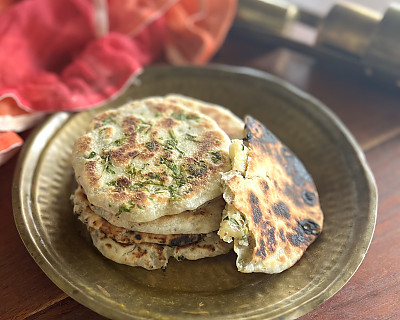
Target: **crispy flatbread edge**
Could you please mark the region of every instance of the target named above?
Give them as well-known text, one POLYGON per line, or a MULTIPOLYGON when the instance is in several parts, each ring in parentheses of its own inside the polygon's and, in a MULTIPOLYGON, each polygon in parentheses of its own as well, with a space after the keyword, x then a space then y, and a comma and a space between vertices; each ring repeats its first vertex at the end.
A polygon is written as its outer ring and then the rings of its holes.
POLYGON ((149 270, 153 270, 162 268, 166 268, 169 258, 172 257, 179 261, 186 260, 196 260, 209 257, 213 257, 227 253, 232 249, 232 245, 228 244, 221 240, 215 232, 207 234, 205 238, 196 244, 188 245, 180 247, 172 247, 146 243, 125 245, 117 242, 109 238, 100 231, 90 228, 89 232, 94 245, 101 254, 108 259, 117 263, 135 267, 139 266, 149 270))

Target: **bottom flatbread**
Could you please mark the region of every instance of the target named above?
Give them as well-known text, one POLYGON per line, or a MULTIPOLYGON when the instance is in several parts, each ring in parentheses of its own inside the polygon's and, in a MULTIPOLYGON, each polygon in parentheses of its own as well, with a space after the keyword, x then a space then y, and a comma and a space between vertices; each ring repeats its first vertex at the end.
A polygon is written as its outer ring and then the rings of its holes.
POLYGON ((195 260, 208 257, 212 257, 228 253, 233 248, 232 244, 226 243, 220 239, 218 235, 214 232, 207 234, 199 243, 178 247, 173 247, 162 245, 148 243, 132 244, 123 244, 108 238, 105 234, 98 230, 89 227, 90 235, 94 245, 105 257, 115 262, 131 266, 139 266, 149 270, 164 268, 167 266, 168 260, 171 256, 180 261, 185 260, 195 260))

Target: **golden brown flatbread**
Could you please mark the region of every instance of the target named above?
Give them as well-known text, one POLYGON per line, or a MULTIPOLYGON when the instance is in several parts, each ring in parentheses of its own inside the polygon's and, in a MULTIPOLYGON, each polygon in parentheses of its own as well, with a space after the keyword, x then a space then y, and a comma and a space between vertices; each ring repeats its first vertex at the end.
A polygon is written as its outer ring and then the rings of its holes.
POLYGON ((239 271, 247 273, 252 272, 279 273, 290 267, 299 260, 309 245, 315 240, 322 230, 323 222, 323 215, 319 202, 318 194, 312 178, 304 166, 288 147, 284 144, 264 126, 252 117, 247 116, 245 120, 247 136, 243 141, 234 141, 231 146, 230 154, 232 158, 232 171, 223 174, 222 180, 224 191, 224 198, 227 203, 218 235, 229 243, 234 237, 234 249, 237 254, 237 266, 239 271))
POLYGON ((76 140, 73 150, 72 162, 77 180, 84 190, 91 204, 101 208, 128 224, 151 221, 166 215, 178 214, 186 210, 192 210, 221 195, 220 184, 220 173, 230 169, 230 162, 228 154, 230 139, 212 119, 200 113, 191 110, 178 103, 168 101, 162 96, 133 101, 122 107, 104 112, 96 116, 91 122, 87 133, 76 140))

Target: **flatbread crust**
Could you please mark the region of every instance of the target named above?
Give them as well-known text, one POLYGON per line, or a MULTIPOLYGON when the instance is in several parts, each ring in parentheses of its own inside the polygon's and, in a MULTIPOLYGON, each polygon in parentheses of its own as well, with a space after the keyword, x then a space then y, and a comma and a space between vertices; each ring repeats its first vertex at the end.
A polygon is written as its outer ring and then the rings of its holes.
POLYGON ((88 228, 92 228, 101 231, 108 237, 120 243, 126 244, 135 243, 153 243, 172 246, 181 246, 198 242, 204 238, 204 234, 169 234, 165 235, 135 231, 115 226, 111 224, 103 218, 92 211, 89 203, 79 186, 72 197, 74 205, 73 211, 80 221, 84 223, 88 228))
MULTIPOLYGON (((247 136, 244 140, 246 146, 242 147, 243 152, 247 154, 245 166, 236 164, 233 157, 233 168, 243 168, 224 173, 222 180, 224 191, 224 197, 227 203, 219 234, 223 238, 227 241, 231 241, 234 234, 234 249, 238 256, 236 263, 239 271, 247 273, 252 272, 277 273, 287 269, 299 260, 309 245, 315 240, 322 230, 323 222, 323 214, 319 203, 318 194, 312 178, 298 158, 275 136, 265 126, 248 115, 245 120, 246 124, 247 136)), ((243 159, 241 155, 236 159, 243 159)))
POLYGON ((72 161, 77 181, 83 188, 90 202, 117 217, 128 224, 151 221, 163 216, 177 214, 187 210, 193 210, 205 203, 221 195, 220 182, 220 173, 230 170, 230 162, 228 154, 230 139, 218 126, 214 120, 202 114, 192 111, 180 104, 168 101, 161 97, 154 97, 141 100, 137 100, 117 109, 104 112, 96 116, 90 123, 88 132, 77 140, 73 148, 72 161))
POLYGON ((176 94, 170 94, 166 96, 166 100, 169 101, 179 103, 190 109, 201 113, 206 115, 215 120, 221 129, 228 135, 230 139, 242 139, 244 136, 244 124, 243 120, 226 108, 222 106, 206 102, 196 99, 182 95, 176 94))
POLYGON ((152 270, 166 267, 170 256, 180 261, 185 260, 195 260, 210 257, 228 253, 232 249, 232 245, 226 243, 220 239, 216 233, 211 233, 206 235, 203 240, 195 244, 178 247, 173 247, 154 244, 143 243, 139 244, 122 244, 112 239, 108 238, 105 234, 98 230, 90 228, 89 230, 94 246, 107 258, 115 262, 131 266, 139 266, 149 270, 152 270))
POLYGON ((87 206, 98 216, 104 219, 114 226, 123 228, 127 230, 164 235, 179 234, 203 234, 218 230, 221 220, 222 213, 225 206, 225 202, 221 196, 210 201, 193 211, 187 211, 174 215, 168 215, 149 222, 137 223, 128 223, 115 217, 115 215, 90 204, 81 187, 78 187, 74 193, 73 199, 80 211, 87 206))

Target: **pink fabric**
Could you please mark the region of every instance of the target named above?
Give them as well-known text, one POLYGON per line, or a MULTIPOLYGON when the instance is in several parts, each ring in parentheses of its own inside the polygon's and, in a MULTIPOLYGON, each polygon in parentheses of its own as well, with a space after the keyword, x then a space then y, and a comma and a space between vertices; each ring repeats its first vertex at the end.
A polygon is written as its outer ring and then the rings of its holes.
POLYGON ((119 92, 135 74, 141 70, 141 66, 149 63, 162 52, 165 25, 163 17, 157 20, 132 39, 120 33, 111 32, 103 38, 96 38, 96 29, 91 1, 73 0, 64 1, 58 0, 29 0, 16 4, 0 16, 0 45, 0 97, 11 96, 18 100, 20 106, 26 110, 46 111, 86 109, 103 102, 119 92))
MULTIPOLYGON (((122 92, 131 82, 132 78, 140 72, 143 66, 147 65, 162 57, 175 64, 184 64, 188 63, 203 64, 207 62, 220 46, 233 20, 236 8, 236 0, 23 0, 18 1, 6 0, 0 8, 0 131, 23 131, 33 125, 47 113, 62 110, 74 111, 86 109, 100 105, 122 92), (96 11, 97 4, 103 5, 109 11, 96 11)), ((0 152, 6 151, 7 141, 12 135, 0 135, 0 152)))

